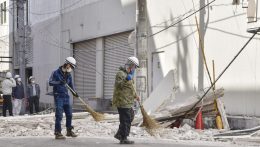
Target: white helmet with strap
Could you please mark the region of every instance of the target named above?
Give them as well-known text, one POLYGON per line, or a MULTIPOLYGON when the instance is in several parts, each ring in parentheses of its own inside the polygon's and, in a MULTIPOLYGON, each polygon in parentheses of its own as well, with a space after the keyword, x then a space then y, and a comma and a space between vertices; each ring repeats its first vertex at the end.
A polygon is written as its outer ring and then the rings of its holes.
POLYGON ((135 65, 137 66, 135 67, 139 67, 139 60, 135 57, 133 56, 128 58, 128 64, 129 62, 135 65))
POLYGON ((68 57, 65 59, 65 63, 63 64, 70 64, 74 69, 76 66, 76 60, 72 57, 68 57))
POLYGON ((34 76, 30 76, 29 79, 30 82, 32 79, 35 79, 34 76))
POLYGON ((20 75, 16 75, 15 74, 14 79, 20 78, 20 75))

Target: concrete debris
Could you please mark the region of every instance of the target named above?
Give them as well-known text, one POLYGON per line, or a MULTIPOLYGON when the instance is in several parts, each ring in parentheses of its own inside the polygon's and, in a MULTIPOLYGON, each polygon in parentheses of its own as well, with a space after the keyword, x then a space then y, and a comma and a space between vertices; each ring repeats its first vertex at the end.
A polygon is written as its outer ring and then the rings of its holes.
MULTIPOLYGON (((53 133, 54 129, 55 114, 53 112, 52 114, 44 115, 22 116, 10 117, 0 117, 0 136, 5 138, 20 137, 54 137, 53 133)), ((234 139, 230 139, 224 138, 216 140, 215 135, 222 133, 223 130, 211 129, 203 130, 199 130, 193 129, 193 127, 185 123, 179 128, 175 128, 171 129, 167 128, 160 129, 156 136, 152 136, 147 133, 144 128, 140 127, 132 126, 130 134, 130 138, 137 139, 158 141, 161 140, 167 141, 185 142, 190 141, 194 143, 207 142, 211 144, 223 142, 231 144, 235 143, 238 144, 234 139)), ((95 122, 91 116, 87 113, 74 113, 73 122, 74 127, 75 127, 74 131, 81 137, 101 138, 112 138, 116 132, 118 128, 119 123, 118 119, 118 115, 106 114, 105 115, 107 119, 100 122, 95 122)), ((253 139, 260 138, 259 132, 254 134, 254 138, 243 138, 246 139, 253 139)), ((65 134, 65 119, 63 119, 62 124, 63 129, 61 133, 65 134)), ((245 140, 242 144, 246 144, 247 147, 250 144, 245 140)))
MULTIPOLYGON (((7 137, 30 136, 53 136, 54 124, 54 114, 48 114, 50 115, 44 115, 40 116, 36 115, 34 116, 25 116, 9 117, 5 118, 1 117, 0 120, 0 137, 7 137)), ((117 121, 109 121, 115 119, 118 119, 118 115, 105 114, 108 119, 110 120, 105 120, 101 122, 95 122, 91 116, 86 113, 74 113, 76 119, 73 120, 73 124, 75 127, 74 131, 80 136, 89 137, 112 137, 116 132, 118 128, 119 122, 117 121)), ((219 130, 212 130, 200 131, 193 129, 190 125, 185 124, 182 128, 168 129, 163 129, 154 137, 160 139, 183 140, 197 140, 210 141, 214 141, 213 136, 219 130)), ((131 129, 130 137, 135 138, 155 138, 148 134, 144 129, 145 128, 133 126, 131 129)), ((65 120, 62 121, 63 128, 62 133, 65 134, 65 120)))
MULTIPOLYGON (((215 118, 218 112, 217 112, 215 104, 215 99, 217 98, 223 97, 224 93, 224 88, 219 88, 221 89, 218 89, 213 92, 209 92, 204 98, 202 102, 197 105, 194 109, 187 114, 185 113, 188 111, 196 104, 204 93, 200 93, 196 95, 192 96, 177 103, 176 104, 173 98, 164 99, 164 101, 160 103, 160 106, 157 105, 154 112, 150 114, 153 118, 160 122, 163 127, 167 127, 177 119, 180 118, 190 119, 194 120, 199 109, 202 107, 203 118, 204 117, 213 117, 215 118)), ((141 116, 137 114, 137 117, 133 123, 135 125, 140 125, 142 122, 141 116)), ((150 99, 150 105, 159 101, 155 99, 152 103, 150 99)), ((222 109, 221 113, 225 113, 226 112, 222 109)), ((228 123, 227 121, 224 122, 228 123)), ((222 115, 225 116, 227 115, 222 115)), ((230 127, 225 127, 228 128, 230 127)))
MULTIPOLYGON (((170 70, 172 71, 169 71, 162 81, 159 83, 155 90, 150 94, 149 98, 148 98, 143 102, 143 106, 144 108, 148 113, 149 114, 154 113, 163 103, 169 99, 174 99, 175 97, 175 95, 173 89, 176 89, 176 84, 174 76, 175 74, 174 70, 170 70)), ((140 115, 141 113, 139 110, 138 114, 140 115)))

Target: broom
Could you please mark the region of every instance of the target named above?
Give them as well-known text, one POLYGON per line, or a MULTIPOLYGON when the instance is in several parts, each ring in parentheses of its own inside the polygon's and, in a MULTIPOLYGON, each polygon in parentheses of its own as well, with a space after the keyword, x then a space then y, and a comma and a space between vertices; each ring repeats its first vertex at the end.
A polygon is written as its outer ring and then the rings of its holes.
MULTIPOLYGON (((98 122, 99 121, 101 121, 105 118, 104 115, 93 110, 82 98, 78 96, 77 98, 83 103, 85 107, 87 112, 89 112, 94 119, 94 120, 98 122)), ((68 89, 74 94, 72 95, 76 95, 76 93, 67 83, 65 84, 68 89)))
POLYGON ((150 135, 154 136, 155 134, 156 129, 160 128, 159 124, 153 119, 148 115, 144 108, 142 104, 138 101, 139 105, 140 105, 140 109, 143 117, 143 127, 144 125, 147 131, 150 135))
MULTIPOLYGON (((143 127, 144 125, 146 129, 149 134, 153 136, 155 135, 155 130, 159 128, 160 128, 159 124, 153 119, 148 115, 143 106, 140 102, 139 99, 138 101, 140 108, 143 118, 143 127)), ((132 83, 133 88, 135 91, 136 93, 136 90, 133 84, 132 83)))

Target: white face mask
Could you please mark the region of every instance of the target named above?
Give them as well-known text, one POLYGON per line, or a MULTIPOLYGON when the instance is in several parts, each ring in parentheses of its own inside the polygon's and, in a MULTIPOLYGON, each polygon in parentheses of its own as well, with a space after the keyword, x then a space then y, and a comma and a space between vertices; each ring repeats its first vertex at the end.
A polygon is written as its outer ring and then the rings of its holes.
POLYGON ((66 68, 62 67, 62 71, 65 72, 66 72, 66 68))
POLYGON ((66 70, 69 74, 72 70, 72 68, 67 68, 66 70))
POLYGON ((36 82, 33 80, 30 82, 34 84, 36 82))

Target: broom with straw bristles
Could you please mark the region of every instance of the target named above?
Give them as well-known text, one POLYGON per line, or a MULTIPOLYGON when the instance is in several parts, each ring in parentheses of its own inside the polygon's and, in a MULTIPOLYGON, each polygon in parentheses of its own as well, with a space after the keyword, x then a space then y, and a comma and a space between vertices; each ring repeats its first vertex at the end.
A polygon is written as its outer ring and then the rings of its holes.
POLYGON ((140 106, 140 108, 143 118, 143 126, 145 126, 146 130, 150 135, 154 136, 156 131, 156 130, 160 128, 160 125, 153 119, 148 115, 143 106, 140 102, 139 100, 138 102, 140 106))
MULTIPOLYGON (((85 107, 87 112, 89 112, 94 119, 94 120, 98 122, 99 121, 101 121, 105 118, 104 115, 93 110, 82 98, 78 96, 77 98, 83 103, 85 107)), ((72 95, 76 95, 76 93, 67 83, 65 84, 68 89, 74 94, 72 95)))
MULTIPOLYGON (((160 126, 155 120, 151 118, 145 110, 143 106, 140 101, 139 99, 138 101, 140 108, 143 118, 143 125, 146 129, 146 130, 150 135, 154 136, 155 134, 156 130, 160 128, 160 126)), ((133 84, 132 83, 133 88, 135 91, 136 93, 136 90, 133 84)))

